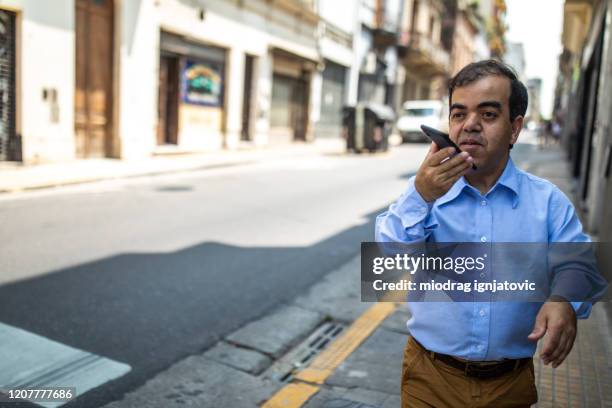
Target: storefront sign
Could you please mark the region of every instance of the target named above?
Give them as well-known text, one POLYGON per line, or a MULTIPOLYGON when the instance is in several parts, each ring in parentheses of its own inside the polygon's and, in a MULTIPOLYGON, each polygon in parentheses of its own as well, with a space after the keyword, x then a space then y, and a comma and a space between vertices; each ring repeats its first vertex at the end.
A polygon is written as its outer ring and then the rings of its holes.
POLYGON ((186 60, 181 78, 182 88, 182 101, 188 104, 221 107, 223 102, 223 65, 216 63, 188 60, 186 60))

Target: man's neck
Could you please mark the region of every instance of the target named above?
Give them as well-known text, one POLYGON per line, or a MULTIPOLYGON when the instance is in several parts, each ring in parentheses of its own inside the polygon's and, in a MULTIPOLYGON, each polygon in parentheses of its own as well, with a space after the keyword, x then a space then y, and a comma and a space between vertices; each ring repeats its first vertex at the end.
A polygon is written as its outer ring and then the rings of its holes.
POLYGON ((465 177, 468 183, 475 188, 480 191, 481 194, 484 195, 492 188, 501 176, 507 164, 509 159, 509 155, 506 155, 498 167, 490 171, 486 171, 486 169, 481 169, 483 170, 470 175, 466 175, 465 177))

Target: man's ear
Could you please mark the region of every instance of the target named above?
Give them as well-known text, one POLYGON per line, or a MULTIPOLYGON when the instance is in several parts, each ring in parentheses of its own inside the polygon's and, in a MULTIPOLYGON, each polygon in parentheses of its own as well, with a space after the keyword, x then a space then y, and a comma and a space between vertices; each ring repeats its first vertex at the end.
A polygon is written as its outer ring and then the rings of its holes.
POLYGON ((521 131, 523 127, 524 121, 524 117, 519 115, 520 116, 515 117, 515 118, 511 124, 512 129, 512 133, 510 141, 510 144, 513 145, 515 144, 521 131))

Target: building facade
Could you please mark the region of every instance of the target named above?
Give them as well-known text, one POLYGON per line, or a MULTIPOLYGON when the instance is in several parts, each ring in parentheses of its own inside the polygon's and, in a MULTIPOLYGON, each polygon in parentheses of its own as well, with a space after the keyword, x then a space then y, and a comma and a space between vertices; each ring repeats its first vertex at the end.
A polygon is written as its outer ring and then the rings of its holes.
POLYGON ((514 68, 520 80, 525 84, 527 80, 525 72, 526 67, 524 47, 523 43, 508 43, 506 53, 503 58, 504 62, 514 68))
POLYGON ((330 0, 132 0, 56 0, 47 3, 36 0, 0 0, 0 103, 0 159, 27 163, 58 162, 84 158, 112 158, 129 159, 164 154, 210 151, 328 139, 341 139, 342 106, 365 102, 389 105, 398 111, 404 101, 412 99, 440 99, 446 94, 446 79, 479 52, 473 13, 477 6, 466 1, 422 0, 360 0, 341 2, 330 0), (445 42, 444 25, 449 17, 447 3, 454 4, 452 37, 445 42))
POLYGON ((354 34, 362 29, 358 22, 359 8, 360 2, 340 2, 333 0, 319 0, 317 3, 320 20, 319 24, 318 39, 320 58, 319 68, 314 77, 315 85, 313 89, 313 120, 315 124, 315 139, 340 139, 342 124, 342 108, 349 104, 350 88, 357 88, 357 83, 351 83, 351 78, 358 75, 359 69, 357 58, 357 54, 354 50, 354 34))
POLYGON ((526 86, 528 93, 528 106, 525 119, 526 123, 532 122, 536 123, 540 123, 542 121, 541 106, 541 102, 542 78, 529 78, 526 82, 526 86))
POLYGON ((402 64, 405 75, 402 92, 402 100, 437 99, 442 98, 446 92, 445 81, 450 74, 451 64, 449 49, 445 48, 442 39, 442 23, 446 13, 445 4, 441 1, 407 0, 404 15, 401 31, 400 44, 402 48, 402 64))
POLYGON ((443 32, 443 40, 446 49, 450 50, 451 63, 450 72, 451 76, 456 74, 462 68, 477 59, 477 38, 480 34, 480 29, 482 25, 482 20, 479 14, 475 3, 469 3, 464 0, 451 0, 446 2, 447 12, 443 32))
MULTIPOLYGON (((577 181, 577 197, 586 228, 602 242, 609 242, 612 238, 612 194, 612 136, 610 118, 612 107, 612 42, 610 38, 612 31, 612 0, 579 1, 575 0, 566 0, 564 10, 563 41, 563 52, 560 58, 559 76, 557 83, 555 102, 555 120, 563 126, 562 141, 572 165, 572 172, 577 181)), ((598 253, 606 275, 610 279, 609 271, 612 266, 612 255, 607 251, 598 253)))
POLYGON ((1 0, 0 5, 0 24, 7 34, 3 38, 4 57, 0 63, 7 74, 0 82, 4 101, 0 141, 0 160, 20 160, 31 163, 102 157, 131 158, 171 152, 216 150, 224 147, 233 148, 243 144, 255 145, 312 139, 314 133, 311 112, 313 80, 320 59, 317 44, 318 16, 311 1, 237 1, 152 0, 132 1, 106 0, 57 0, 52 3, 33 0, 1 0))

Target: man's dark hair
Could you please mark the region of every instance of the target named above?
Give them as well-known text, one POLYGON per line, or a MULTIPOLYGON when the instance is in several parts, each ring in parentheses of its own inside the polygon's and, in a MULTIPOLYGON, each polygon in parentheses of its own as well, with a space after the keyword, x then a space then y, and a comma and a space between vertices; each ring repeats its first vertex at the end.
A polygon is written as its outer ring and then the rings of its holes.
POLYGON ((501 62, 489 59, 471 63, 460 70, 449 82, 449 106, 450 106, 453 92, 455 88, 467 85, 487 76, 502 76, 507 77, 510 81, 510 92, 509 101, 510 121, 512 122, 518 116, 525 116, 528 103, 528 95, 526 87, 518 78, 516 73, 513 68, 501 62))

